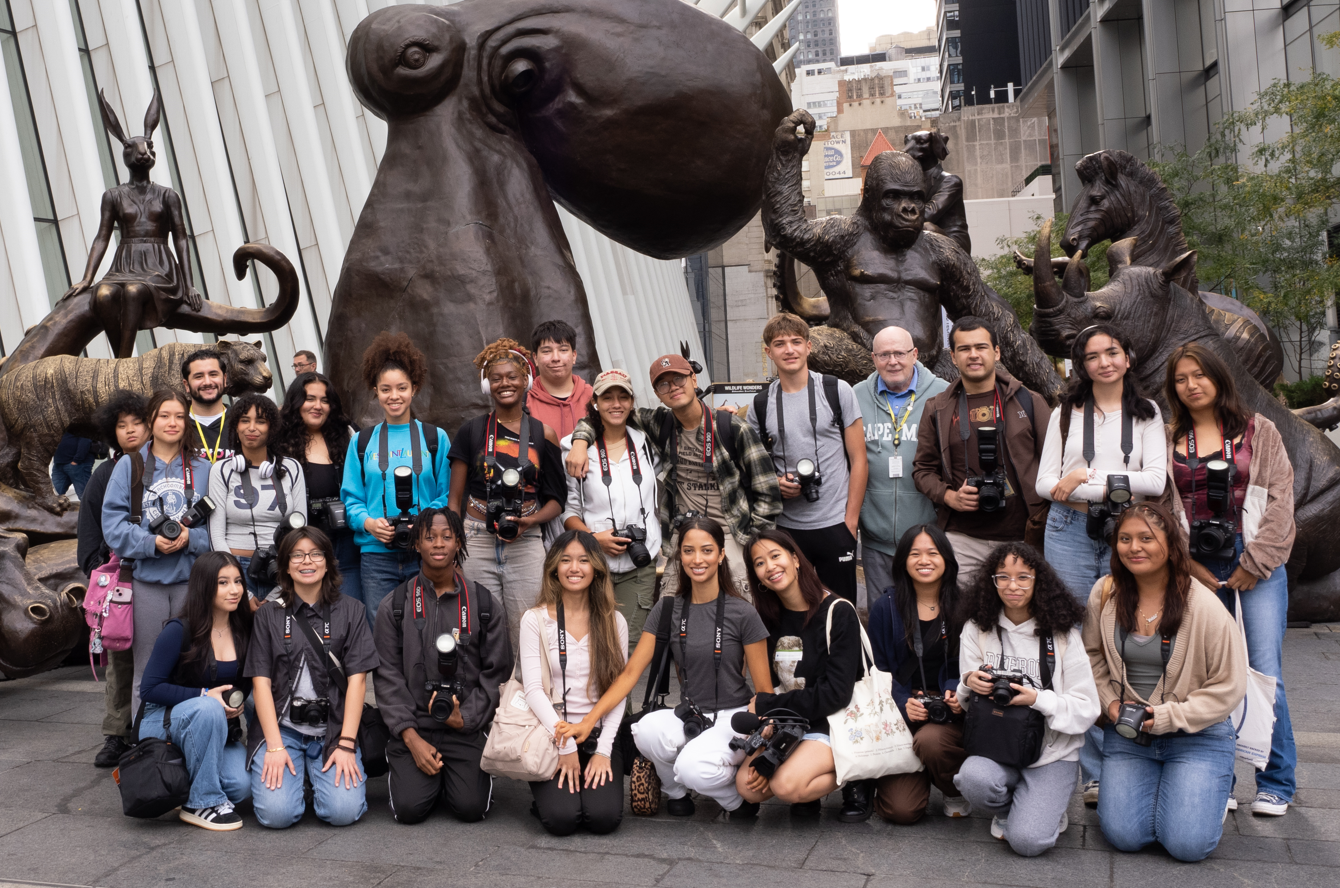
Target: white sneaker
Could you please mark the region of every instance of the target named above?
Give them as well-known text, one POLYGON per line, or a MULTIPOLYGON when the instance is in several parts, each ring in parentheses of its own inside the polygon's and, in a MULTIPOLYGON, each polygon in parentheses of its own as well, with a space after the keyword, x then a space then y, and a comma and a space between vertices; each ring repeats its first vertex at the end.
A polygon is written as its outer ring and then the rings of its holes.
POLYGON ((1265 792, 1258 792, 1251 806, 1252 815, 1277 816, 1283 816, 1288 810, 1289 802, 1274 794, 1265 792))
POLYGON ((1082 788, 1084 804, 1089 807, 1094 807, 1098 804, 1099 794, 1099 781, 1096 780, 1085 783, 1082 788))
POLYGON ((991 836, 996 839, 1003 841, 1005 838, 1005 831, 1007 820, 993 815, 990 827, 991 836))
POLYGON ((1235 812, 1238 808, 1238 803, 1235 797, 1230 796, 1227 802, 1227 812, 1235 812))
POLYGON ((970 817, 972 810, 971 804, 962 796, 944 798, 944 815, 953 818, 963 818, 970 817))
POLYGON ((1058 835, 1066 832, 1069 826, 1068 813, 1063 813, 1061 817, 1058 831, 1058 835))

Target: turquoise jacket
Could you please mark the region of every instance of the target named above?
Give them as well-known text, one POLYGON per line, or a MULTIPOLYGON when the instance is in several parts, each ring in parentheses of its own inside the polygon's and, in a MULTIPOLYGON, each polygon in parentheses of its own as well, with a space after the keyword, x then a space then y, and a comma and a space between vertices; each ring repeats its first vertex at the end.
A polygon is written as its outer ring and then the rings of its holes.
MULTIPOLYGON (((354 530, 355 541, 362 552, 393 553, 363 528, 367 518, 388 518, 392 521, 397 514, 392 473, 395 467, 403 465, 413 466, 410 444, 409 424, 389 426, 388 439, 388 465, 384 480, 379 464, 381 422, 373 428, 360 469, 357 434, 351 438, 344 465, 344 475, 340 497, 346 509, 348 525, 354 530)), ((425 507, 446 507, 450 487, 449 438, 445 430, 438 429, 439 440, 436 455, 432 459, 424 441, 422 423, 414 419, 419 431, 422 471, 414 480, 414 502, 409 514, 416 514, 425 507)))

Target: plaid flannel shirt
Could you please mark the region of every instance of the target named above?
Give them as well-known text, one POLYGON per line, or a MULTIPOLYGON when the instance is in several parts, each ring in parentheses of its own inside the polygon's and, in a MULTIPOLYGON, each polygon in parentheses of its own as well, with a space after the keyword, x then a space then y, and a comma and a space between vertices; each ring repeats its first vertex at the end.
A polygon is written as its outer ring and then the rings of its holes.
MULTIPOLYGON (((719 446, 713 449, 713 471, 718 483, 723 512, 730 522, 730 532, 742 547, 754 531, 773 527, 782 510, 782 500, 775 468, 771 458, 754 429, 740 417, 731 415, 734 460, 719 446)), ((650 445, 657 450, 661 465, 658 475, 658 517, 662 530, 662 550, 669 558, 672 554, 671 493, 675 484, 675 467, 667 452, 660 447, 658 436, 663 420, 670 411, 662 406, 655 408, 637 408, 630 423, 646 433, 650 445)), ((594 427, 583 417, 573 432, 572 439, 590 444, 595 440, 594 427)), ((674 419, 675 434, 680 433, 680 424, 674 419)))

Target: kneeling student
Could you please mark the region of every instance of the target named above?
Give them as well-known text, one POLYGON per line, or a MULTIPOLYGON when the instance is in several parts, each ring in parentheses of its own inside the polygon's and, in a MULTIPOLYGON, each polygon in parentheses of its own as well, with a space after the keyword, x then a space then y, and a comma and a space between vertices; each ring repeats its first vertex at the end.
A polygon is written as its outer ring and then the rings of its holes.
MULTIPOLYGON (((736 776, 737 789, 746 802, 759 803, 773 796, 791 804, 793 813, 817 815, 822 798, 838 787, 827 717, 850 704, 854 685, 863 673, 861 631, 856 609, 824 587, 812 565, 786 530, 768 529, 756 533, 745 550, 753 557, 748 579, 755 605, 769 633, 768 644, 776 693, 758 692, 750 702, 749 711, 763 717, 785 710, 806 719, 810 725, 796 748, 768 779, 752 767, 757 754, 741 765, 736 776)), ((870 817, 869 786, 863 786, 865 803, 852 808, 852 788, 864 782, 851 780, 844 788, 844 806, 839 819, 853 823, 870 817)))
POLYGON ((498 706, 500 687, 512 669, 512 654, 503 602, 482 585, 466 582, 459 568, 467 555, 462 518, 449 510, 427 507, 414 526, 421 571, 395 589, 378 612, 374 635, 379 664, 373 676, 378 706, 392 736, 387 746, 390 806, 397 822, 416 824, 428 817, 441 795, 456 818, 467 823, 482 820, 490 804, 492 781, 480 766, 487 728, 498 706))
POLYGON ((1021 543, 1006 543, 992 550, 966 596, 966 621, 960 643, 961 699, 968 702, 967 756, 954 782, 973 806, 993 814, 991 832, 994 838, 1007 840, 1014 852, 1031 858, 1051 848, 1068 825, 1067 806, 1074 792, 1079 771, 1079 756, 1086 732, 1099 716, 1099 698, 1081 631, 1084 612, 1062 580, 1036 549, 1021 543), (1029 680, 1009 684, 1014 695, 1008 706, 1027 707, 1040 714, 1045 730, 1038 759, 1022 768, 996 760, 1010 755, 992 745, 1005 733, 994 725, 979 739, 974 737, 972 706, 991 706, 992 676, 986 669, 1018 671, 1029 680))

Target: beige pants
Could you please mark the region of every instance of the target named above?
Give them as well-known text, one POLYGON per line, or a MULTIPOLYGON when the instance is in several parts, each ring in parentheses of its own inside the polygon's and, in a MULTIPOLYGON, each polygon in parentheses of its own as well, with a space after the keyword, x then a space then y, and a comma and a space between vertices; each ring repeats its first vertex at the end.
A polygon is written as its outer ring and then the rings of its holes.
MULTIPOLYGON (((950 542, 959 567, 958 576, 960 588, 965 588, 967 584, 972 582, 974 576, 983 565, 992 550, 1001 545, 1003 541, 980 540, 955 532, 947 532, 946 535, 950 542)), ((993 572, 997 566, 993 564, 986 567, 993 572)))

